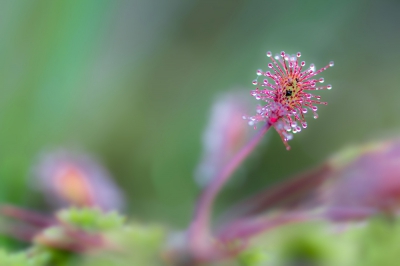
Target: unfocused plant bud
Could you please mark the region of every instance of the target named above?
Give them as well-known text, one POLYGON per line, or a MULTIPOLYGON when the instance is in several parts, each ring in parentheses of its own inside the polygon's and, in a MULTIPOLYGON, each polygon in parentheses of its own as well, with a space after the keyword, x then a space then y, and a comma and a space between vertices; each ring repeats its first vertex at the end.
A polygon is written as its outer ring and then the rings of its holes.
POLYGON ((86 155, 63 150, 48 152, 40 157, 38 163, 34 166, 33 175, 32 186, 43 194, 54 207, 66 206, 70 205, 77 206, 83 206, 98 207, 104 210, 122 209, 124 204, 122 193, 113 181, 110 175, 104 167, 86 155))
POLYGON ((198 184, 205 187, 211 179, 217 174, 226 163, 248 140, 252 133, 243 121, 243 114, 247 113, 250 108, 250 103, 247 99, 246 94, 242 92, 228 92, 218 97, 212 106, 210 119, 206 129, 203 135, 203 153, 202 158, 195 172, 195 178, 198 184))

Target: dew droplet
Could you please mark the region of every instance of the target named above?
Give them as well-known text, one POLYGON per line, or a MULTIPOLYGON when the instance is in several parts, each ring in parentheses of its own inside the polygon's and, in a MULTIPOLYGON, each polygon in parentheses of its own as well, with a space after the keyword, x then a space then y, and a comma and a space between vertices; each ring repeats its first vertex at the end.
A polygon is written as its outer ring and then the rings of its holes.
POLYGON ((242 119, 246 120, 248 118, 246 116, 242 116, 242 119))
POLYGON ((296 128, 297 124, 296 120, 295 122, 294 120, 292 123, 291 121, 291 126, 292 128, 296 128))
POLYGON ((271 57, 272 53, 271 55, 271 51, 267 51, 266 55, 268 56, 266 57, 271 57))
POLYGON ((296 129, 297 132, 301 132, 302 128, 301 130, 301 127, 297 126, 296 129))
POLYGON ((307 111, 307 108, 303 108, 302 111, 302 113, 307 113, 308 109, 307 111))
POLYGON ((258 76, 261 76, 263 73, 261 69, 258 69, 256 73, 258 76))
POLYGON ((314 119, 317 119, 318 118, 318 114, 315 113, 314 115, 314 119))
POLYGON ((251 126, 252 126, 256 123, 254 121, 250 121, 247 123, 251 126))
POLYGON ((310 65, 310 70, 314 71, 315 69, 315 65, 313 64, 310 65))
POLYGON ((330 84, 328 85, 327 86, 328 91, 329 90, 332 89, 332 85, 330 84))
POLYGON ((324 81, 324 78, 321 77, 318 81, 321 83, 325 82, 324 81))
POLYGON ((281 51, 281 57, 284 57, 285 56, 285 52, 283 51, 281 51))
POLYGON ((334 61, 330 61, 329 64, 330 67, 334 66, 334 61))
POLYGON ((262 98, 258 95, 256 95, 255 98, 256 100, 260 100, 262 98))
POLYGON ((263 82, 264 84, 268 84, 268 80, 266 79, 264 79, 263 82))
POLYGON ((273 68, 273 64, 271 63, 269 63, 268 66, 269 68, 273 68))
POLYGON ((318 107, 316 106, 312 106, 312 108, 311 108, 314 112, 318 110, 318 107))
POLYGON ((305 66, 306 62, 305 64, 305 61, 302 61, 301 64, 301 66, 305 66))
POLYGON ((299 51, 297 54, 297 57, 301 57, 301 53, 299 51))
POLYGON ((252 83, 253 85, 257 85, 258 83, 258 81, 257 80, 253 80, 252 83))
POLYGON ((302 122, 302 126, 303 128, 307 128, 307 122, 302 122))

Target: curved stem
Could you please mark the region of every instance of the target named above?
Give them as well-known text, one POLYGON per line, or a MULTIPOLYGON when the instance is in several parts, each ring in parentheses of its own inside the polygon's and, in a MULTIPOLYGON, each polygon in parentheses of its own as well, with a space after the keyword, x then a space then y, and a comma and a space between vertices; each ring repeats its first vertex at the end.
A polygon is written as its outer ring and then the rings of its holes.
POLYGON ((267 122, 263 128, 251 139, 249 143, 242 148, 207 186, 198 200, 194 215, 188 233, 190 249, 196 254, 201 257, 205 256, 210 248, 210 243, 211 235, 209 223, 212 209, 212 205, 218 193, 229 178, 238 167, 248 156, 260 142, 262 138, 272 125, 267 122))

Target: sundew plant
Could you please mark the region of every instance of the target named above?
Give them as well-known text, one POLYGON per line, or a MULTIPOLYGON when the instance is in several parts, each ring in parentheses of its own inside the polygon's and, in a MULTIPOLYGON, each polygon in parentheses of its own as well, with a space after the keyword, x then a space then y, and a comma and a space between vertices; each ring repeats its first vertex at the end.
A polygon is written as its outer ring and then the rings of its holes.
MULTIPOLYGON (((214 252, 219 248, 214 246, 209 223, 212 204, 217 194, 229 178, 232 173, 257 145, 265 133, 273 126, 281 137, 288 151, 290 148, 288 142, 292 137, 292 133, 300 132, 301 128, 296 121, 300 122, 303 128, 307 128, 307 123, 305 120, 305 115, 309 109, 314 113, 314 119, 318 117, 316 104, 328 104, 320 101, 320 96, 311 94, 307 91, 327 89, 331 89, 333 85, 321 86, 316 86, 317 83, 324 83, 324 78, 315 79, 314 77, 335 64, 332 61, 326 66, 316 71, 313 63, 309 68, 305 68, 305 62, 298 60, 302 54, 299 52, 295 55, 291 55, 287 54, 283 51, 273 59, 272 54, 269 50, 266 55, 273 61, 267 65, 274 72, 268 71, 264 73, 261 69, 257 71, 257 75, 268 77, 261 82, 257 79, 253 81, 253 85, 259 86, 250 93, 258 100, 266 102, 266 105, 259 105, 257 109, 257 115, 244 118, 249 120, 249 125, 262 124, 261 129, 257 135, 235 155, 221 170, 207 186, 199 200, 194 219, 189 232, 190 243, 193 252, 201 258, 211 256, 220 256, 214 252), (267 78, 272 79, 272 83, 267 78)), ((253 229, 247 231, 251 232, 253 229)))

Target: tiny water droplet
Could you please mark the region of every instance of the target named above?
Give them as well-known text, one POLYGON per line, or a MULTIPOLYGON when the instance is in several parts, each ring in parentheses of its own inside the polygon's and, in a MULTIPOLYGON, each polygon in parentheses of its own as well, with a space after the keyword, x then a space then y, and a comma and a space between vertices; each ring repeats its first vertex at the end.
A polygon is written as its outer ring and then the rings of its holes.
POLYGON ((317 119, 318 118, 318 114, 314 114, 314 119, 317 119))
POLYGON ((269 63, 268 66, 269 68, 273 68, 273 64, 271 63, 269 63))
POLYGON ((253 85, 257 85, 258 83, 258 81, 257 80, 253 80, 252 83, 253 85))
POLYGON ((302 111, 302 113, 307 113, 308 109, 307 111, 307 108, 303 108, 302 111))
POLYGON ((264 84, 268 84, 268 80, 266 79, 264 79, 263 82, 264 84))
POLYGON ((248 118, 246 116, 242 116, 242 119, 246 120, 248 118))
POLYGON ((334 66, 334 61, 330 61, 329 64, 330 67, 334 66))
POLYGON ((281 51, 281 56, 284 57, 285 56, 285 52, 283 51, 281 51))
POLYGON ((332 89, 332 85, 330 84, 328 85, 327 86, 328 91, 329 90, 332 89))
POLYGON ((272 53, 271 55, 271 51, 267 51, 266 55, 268 56, 266 57, 271 57, 272 53))
POLYGON ((303 128, 307 128, 307 122, 302 122, 302 126, 303 128))
POLYGON ((318 107, 316 106, 312 106, 312 109, 314 112, 318 110, 318 107))
POLYGON ((320 83, 323 83, 324 82, 324 78, 321 77, 319 80, 320 83))
POLYGON ((247 123, 251 126, 255 125, 254 124, 254 121, 250 121, 247 123))
POLYGON ((301 57, 301 53, 299 51, 297 54, 297 57, 301 57))
POLYGON ((305 66, 306 62, 305 64, 305 61, 302 61, 301 64, 301 66, 305 66))
POLYGON ((263 73, 261 69, 258 69, 256 73, 258 76, 261 76, 263 73))

